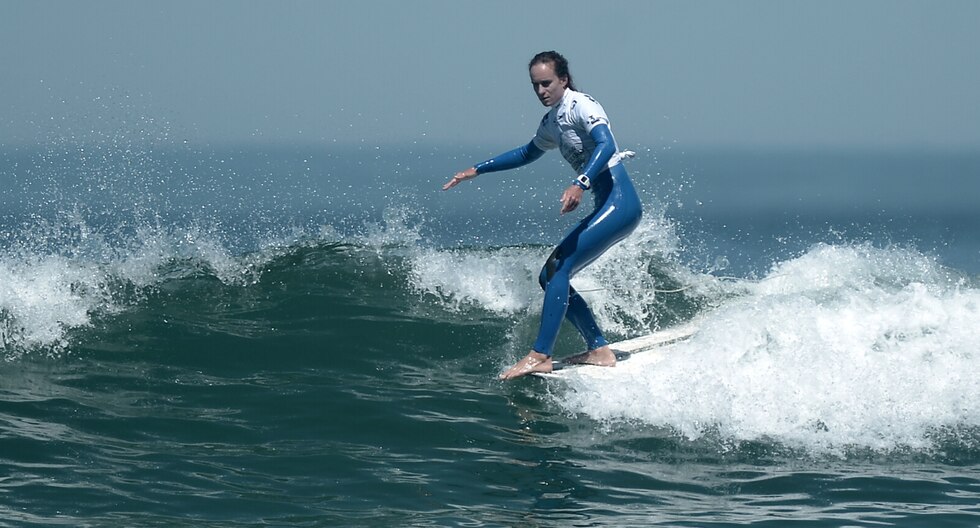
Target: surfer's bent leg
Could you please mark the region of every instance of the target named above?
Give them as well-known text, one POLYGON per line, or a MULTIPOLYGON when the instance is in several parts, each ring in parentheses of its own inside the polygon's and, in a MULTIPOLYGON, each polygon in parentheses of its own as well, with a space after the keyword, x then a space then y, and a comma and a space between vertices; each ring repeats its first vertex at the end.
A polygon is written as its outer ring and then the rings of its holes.
POLYGON ((541 271, 539 281, 545 291, 544 304, 540 329, 533 350, 550 356, 557 337, 561 321, 567 317, 585 339, 589 351, 609 344, 603 336, 587 303, 570 285, 570 278, 632 232, 639 223, 642 212, 639 200, 629 179, 621 165, 617 165, 607 172, 603 172, 594 190, 597 194, 597 209, 578 224, 556 248, 541 271))

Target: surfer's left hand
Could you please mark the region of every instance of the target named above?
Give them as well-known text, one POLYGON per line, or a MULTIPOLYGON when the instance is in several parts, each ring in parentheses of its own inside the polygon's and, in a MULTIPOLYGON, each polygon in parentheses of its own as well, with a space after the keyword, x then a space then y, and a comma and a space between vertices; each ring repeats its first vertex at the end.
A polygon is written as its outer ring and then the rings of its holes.
POLYGON ((564 214, 572 211, 577 208, 581 201, 584 192, 582 188, 575 184, 573 184, 565 190, 560 200, 562 205, 561 214, 564 214))

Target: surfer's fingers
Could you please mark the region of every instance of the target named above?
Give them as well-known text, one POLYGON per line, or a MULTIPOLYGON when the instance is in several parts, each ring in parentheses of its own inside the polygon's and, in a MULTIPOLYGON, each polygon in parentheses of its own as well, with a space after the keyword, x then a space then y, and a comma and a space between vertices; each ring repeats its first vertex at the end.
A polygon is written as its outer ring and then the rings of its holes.
POLYGON ((561 211, 562 214, 572 211, 577 208, 581 201, 582 193, 579 187, 573 185, 564 192, 561 199, 562 206, 561 211))
POLYGON ((459 184, 465 178, 461 178, 461 173, 457 173, 457 174, 443 186, 443 190, 447 190, 459 184))
POLYGON ((460 182, 471 179, 477 176, 475 169, 469 169, 465 171, 458 172, 454 175, 452 179, 443 186, 443 190, 447 190, 459 184, 460 182))

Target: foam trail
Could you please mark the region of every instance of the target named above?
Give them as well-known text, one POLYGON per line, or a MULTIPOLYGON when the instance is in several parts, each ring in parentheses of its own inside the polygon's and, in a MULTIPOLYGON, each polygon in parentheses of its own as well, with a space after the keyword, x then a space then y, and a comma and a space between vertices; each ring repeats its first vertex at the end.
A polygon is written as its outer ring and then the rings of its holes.
POLYGON ((779 264, 759 284, 742 284, 747 292, 700 316, 700 332, 691 340, 668 347, 663 354, 640 355, 603 374, 575 373, 555 400, 569 411, 609 422, 635 421, 671 429, 692 440, 716 434, 725 441, 772 441, 813 451, 840 453, 855 447, 875 450, 938 449, 943 434, 980 428, 980 361, 976 343, 980 342, 980 290, 923 255, 902 249, 877 249, 866 246, 818 246, 799 258, 779 264))

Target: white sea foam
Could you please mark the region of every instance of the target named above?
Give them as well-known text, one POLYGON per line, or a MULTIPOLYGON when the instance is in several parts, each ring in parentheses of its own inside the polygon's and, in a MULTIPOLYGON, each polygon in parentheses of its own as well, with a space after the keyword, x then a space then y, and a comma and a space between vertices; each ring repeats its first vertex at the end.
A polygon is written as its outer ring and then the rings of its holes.
POLYGON ((726 301, 699 318, 700 332, 688 341, 668 346, 662 353, 641 354, 604 373, 574 372, 554 400, 567 410, 608 422, 638 422, 674 430, 692 440, 715 434, 730 442, 774 440, 786 445, 824 452, 842 453, 854 447, 878 450, 935 448, 939 433, 980 427, 980 290, 927 257, 907 249, 875 249, 868 246, 816 246, 801 257, 777 265, 761 282, 739 284, 748 293, 726 301))
POLYGON ((17 344, 32 347, 42 344, 57 348, 64 348, 64 332, 66 328, 84 325, 89 322, 89 307, 104 303, 105 295, 100 283, 98 270, 88 266, 73 265, 69 260, 62 257, 54 256, 16 261, 0 260, 0 350, 5 350, 17 344))
POLYGON ((524 311, 540 300, 540 289, 536 283, 540 264, 547 256, 548 249, 504 248, 484 251, 464 250, 425 250, 414 256, 412 264, 413 286, 421 291, 435 295, 441 299, 446 307, 457 311, 463 306, 478 307, 503 315, 524 311))

